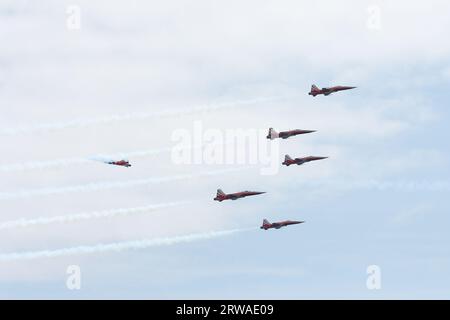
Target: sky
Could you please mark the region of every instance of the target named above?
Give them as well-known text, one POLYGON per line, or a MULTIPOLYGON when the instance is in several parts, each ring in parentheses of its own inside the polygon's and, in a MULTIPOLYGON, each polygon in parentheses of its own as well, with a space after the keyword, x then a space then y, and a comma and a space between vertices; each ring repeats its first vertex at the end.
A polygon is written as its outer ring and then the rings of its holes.
POLYGON ((450 180, 448 138, 450 67, 450 42, 445 41, 445 32, 450 29, 450 2, 442 0, 418 1, 349 0, 343 1, 182 1, 112 1, 0 0, 0 140, 0 299, 450 299, 449 202, 450 180), (235 201, 213 202, 217 188, 230 192, 249 190, 268 193, 235 201), (281 141, 264 139, 270 126, 278 130, 309 129, 318 131, 281 141), (352 85, 358 88, 328 96, 311 97, 307 93, 311 86, 352 85), (285 153, 293 157, 316 155, 330 158, 300 166, 281 167, 285 153), (263 218, 273 221, 302 220, 306 223, 276 230, 259 230, 263 218), (69 286, 70 266, 78 266, 80 284, 76 289, 69 286), (109 165, 101 161, 129 159, 131 168, 109 165), (249 142, 239 146, 225 137, 249 135, 249 142), (369 284, 371 265, 378 269, 376 289, 369 284), (244 155, 243 161, 224 161, 232 152, 244 155), (211 156, 209 144, 218 144, 211 156))

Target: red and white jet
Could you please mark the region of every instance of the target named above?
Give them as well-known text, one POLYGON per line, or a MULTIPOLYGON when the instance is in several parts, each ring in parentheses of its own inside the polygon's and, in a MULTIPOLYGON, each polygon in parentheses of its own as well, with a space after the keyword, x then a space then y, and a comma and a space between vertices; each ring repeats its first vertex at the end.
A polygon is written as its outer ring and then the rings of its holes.
POLYGON ((273 128, 269 128, 269 132, 266 138, 272 140, 278 138, 286 139, 292 136, 298 135, 301 134, 305 134, 315 132, 315 130, 302 130, 298 129, 281 132, 276 132, 273 128))
POLYGON ((306 221, 293 221, 289 220, 278 222, 271 223, 266 219, 264 219, 263 222, 262 226, 259 228, 262 229, 267 230, 272 228, 277 229, 279 229, 286 226, 296 224, 304 223, 306 221))
POLYGON ((285 159, 283 163, 281 164, 288 166, 294 164, 301 165, 307 162, 325 159, 329 157, 324 157, 310 156, 301 158, 297 158, 293 159, 288 155, 285 155, 285 159))
POLYGON ((337 86, 326 88, 319 89, 316 85, 313 84, 309 93, 310 96, 311 94, 314 98, 317 95, 324 94, 322 95, 327 96, 335 92, 346 90, 348 90, 356 88, 357 87, 345 86, 337 86))
POLYGON ((267 193, 265 192, 246 191, 228 194, 224 193, 220 188, 219 190, 218 188, 216 197, 214 199, 215 201, 219 201, 220 202, 224 200, 235 200, 249 196, 257 195, 267 193))
POLYGON ((105 163, 113 165, 128 167, 131 167, 131 164, 126 160, 120 160, 118 161, 109 161, 105 163))

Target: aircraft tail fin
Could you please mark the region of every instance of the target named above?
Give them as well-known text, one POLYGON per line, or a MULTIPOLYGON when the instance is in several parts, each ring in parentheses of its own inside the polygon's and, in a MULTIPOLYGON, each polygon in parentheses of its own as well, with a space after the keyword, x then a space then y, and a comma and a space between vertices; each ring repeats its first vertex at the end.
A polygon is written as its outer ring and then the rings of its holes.
POLYGON ((267 225, 271 223, 266 219, 263 219, 263 225, 267 225))
POLYGON ((221 189, 217 189, 217 196, 222 196, 226 195, 221 189))
POLYGON ((269 128, 268 138, 270 139, 274 139, 279 137, 279 133, 272 128, 269 128))
POLYGON ((285 161, 292 160, 292 159, 289 155, 285 155, 285 161))
POLYGON ((311 87, 311 92, 315 92, 320 91, 320 90, 314 83, 311 87))

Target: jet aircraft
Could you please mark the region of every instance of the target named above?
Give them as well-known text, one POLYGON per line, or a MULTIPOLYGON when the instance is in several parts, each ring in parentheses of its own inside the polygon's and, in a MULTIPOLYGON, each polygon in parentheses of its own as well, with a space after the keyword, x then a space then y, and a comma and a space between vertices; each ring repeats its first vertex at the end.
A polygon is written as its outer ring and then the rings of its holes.
POLYGON ((118 161, 111 161, 105 162, 108 164, 120 166, 127 167, 131 167, 131 164, 126 160, 120 160, 118 161))
POLYGON ((220 202, 224 200, 237 200, 237 199, 255 195, 264 194, 265 192, 246 191, 228 194, 224 193, 220 188, 219 190, 218 188, 216 197, 214 199, 215 201, 219 201, 220 202))
POLYGON ((305 134, 315 132, 315 130, 302 130, 298 129, 292 130, 287 131, 277 132, 272 128, 269 128, 269 132, 266 138, 272 140, 278 138, 286 139, 292 136, 298 135, 301 134, 305 134))
POLYGON ((303 223, 306 221, 293 221, 289 220, 278 222, 271 223, 266 219, 264 219, 263 222, 262 226, 259 228, 266 230, 273 228, 275 229, 279 229, 290 225, 303 223))
POLYGON ((329 157, 323 157, 311 156, 299 158, 292 159, 289 155, 285 155, 285 159, 283 163, 281 164, 288 166, 294 164, 301 165, 307 162, 325 159, 329 157))
POLYGON ((309 95, 311 95, 314 97, 318 95, 322 94, 325 96, 327 96, 335 92, 346 90, 348 90, 356 88, 357 87, 347 86, 337 86, 326 88, 327 87, 320 89, 315 85, 313 84, 309 93, 309 95))

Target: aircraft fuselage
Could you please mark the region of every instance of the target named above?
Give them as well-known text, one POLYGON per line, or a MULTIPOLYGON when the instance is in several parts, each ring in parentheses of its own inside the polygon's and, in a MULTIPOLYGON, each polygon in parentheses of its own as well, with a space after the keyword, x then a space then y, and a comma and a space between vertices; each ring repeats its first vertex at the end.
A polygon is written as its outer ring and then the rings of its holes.
POLYGON ((301 165, 307 162, 320 160, 328 158, 329 157, 321 157, 313 156, 309 156, 307 157, 291 159, 287 159, 281 164, 288 166, 294 164, 301 165))
POLYGON ((262 229, 266 230, 271 229, 278 229, 291 225, 297 224, 304 223, 304 221, 293 221, 288 220, 284 221, 271 223, 263 223, 263 225, 259 228, 262 229))
POLYGON ((314 97, 321 94, 327 96, 335 92, 353 89, 357 87, 347 86, 333 86, 335 87, 331 87, 319 89, 312 89, 308 94, 313 96, 314 97))
POLYGON ((222 195, 218 194, 214 199, 215 201, 219 201, 220 202, 226 200, 235 200, 249 196, 259 195, 260 194, 264 194, 265 192, 245 191, 241 192, 240 192, 228 194, 224 194, 222 195))

